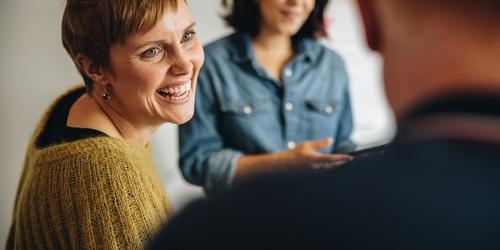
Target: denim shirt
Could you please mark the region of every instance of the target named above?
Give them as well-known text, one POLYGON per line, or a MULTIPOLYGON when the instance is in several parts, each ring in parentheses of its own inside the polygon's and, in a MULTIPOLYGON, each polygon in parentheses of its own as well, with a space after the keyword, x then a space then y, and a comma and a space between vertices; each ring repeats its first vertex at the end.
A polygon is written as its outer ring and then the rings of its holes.
POLYGON ((236 163, 240 156, 276 152, 289 149, 307 140, 316 140, 331 137, 335 140, 333 146, 321 152, 328 153, 353 147, 350 137, 352 129, 352 117, 347 74, 343 60, 336 53, 311 39, 304 39, 295 44, 296 56, 282 69, 280 81, 274 80, 256 60, 249 35, 236 33, 207 45, 205 49, 205 62, 199 75, 196 96, 195 113, 192 120, 179 127, 180 157, 179 165, 184 176, 189 182, 203 187, 208 194, 217 189, 227 187, 231 182, 236 169, 236 163))

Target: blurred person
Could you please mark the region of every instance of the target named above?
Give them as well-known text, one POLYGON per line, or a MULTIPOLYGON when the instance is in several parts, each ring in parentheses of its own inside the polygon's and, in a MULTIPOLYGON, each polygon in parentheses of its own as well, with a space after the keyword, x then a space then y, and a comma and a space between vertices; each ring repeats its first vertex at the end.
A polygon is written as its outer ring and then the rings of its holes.
POLYGON ((149 142, 154 132, 165 122, 184 123, 192 117, 197 77, 204 58, 202 46, 197 40, 194 23, 184 0, 67 0, 62 21, 62 43, 84 79, 85 84, 72 89, 54 101, 37 126, 29 145, 15 203, 13 220, 7 243, 7 249, 140 249, 172 214, 172 209, 154 165, 149 142))
POLYGON ((309 171, 268 176, 237 185, 225 194, 197 202, 188 207, 162 231, 153 249, 163 246, 182 249, 500 249, 500 111, 500 31, 499 24, 500 2, 496 0, 358 0, 369 46, 380 53, 384 60, 384 78, 387 97, 398 121, 398 134, 384 154, 356 159, 339 168, 320 173, 309 171))
POLYGON ((236 0, 222 1, 229 13, 225 17, 226 22, 236 32, 205 46, 206 62, 200 73, 200 86, 193 119, 179 128, 180 151, 180 167, 184 176, 189 182, 203 187, 207 193, 226 188, 236 179, 268 171, 337 165, 352 158, 347 155, 330 153, 354 148, 350 138, 352 127, 352 115, 347 74, 344 62, 338 54, 320 44, 317 40, 326 36, 324 12, 329 0, 263 0, 258 1, 236 0))

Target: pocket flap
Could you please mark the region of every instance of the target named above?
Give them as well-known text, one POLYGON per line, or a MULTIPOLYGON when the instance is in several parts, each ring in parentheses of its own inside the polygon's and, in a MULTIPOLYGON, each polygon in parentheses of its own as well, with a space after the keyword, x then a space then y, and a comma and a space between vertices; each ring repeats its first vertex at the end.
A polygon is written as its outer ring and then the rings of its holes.
POLYGON ((305 102, 307 107, 311 110, 312 110, 325 115, 331 115, 335 113, 336 109, 336 102, 331 100, 327 101, 315 100, 306 100, 305 102))
POLYGON ((270 111, 272 109, 271 100, 264 98, 252 97, 248 97, 241 100, 228 100, 221 103, 221 109, 223 112, 244 115, 250 115, 255 113, 264 112, 270 111))

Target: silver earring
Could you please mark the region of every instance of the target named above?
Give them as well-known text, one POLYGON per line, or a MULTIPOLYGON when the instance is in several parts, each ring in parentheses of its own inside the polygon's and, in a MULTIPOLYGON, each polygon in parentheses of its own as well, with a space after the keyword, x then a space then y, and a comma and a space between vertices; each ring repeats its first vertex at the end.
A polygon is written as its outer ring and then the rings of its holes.
POLYGON ((103 92, 102 96, 105 101, 106 99, 106 101, 110 99, 111 97, 108 92, 103 92))
POLYGON ((102 94, 102 98, 107 101, 108 100, 112 99, 111 98, 111 96, 108 92, 106 86, 106 84, 103 84, 104 92, 102 94))

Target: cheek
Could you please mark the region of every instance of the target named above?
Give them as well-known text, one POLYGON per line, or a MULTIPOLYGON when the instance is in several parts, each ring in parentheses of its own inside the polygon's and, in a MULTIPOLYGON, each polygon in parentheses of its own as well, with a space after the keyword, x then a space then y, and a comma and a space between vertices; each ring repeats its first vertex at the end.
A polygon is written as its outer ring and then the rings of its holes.
POLYGON ((315 5, 315 1, 313 0, 306 0, 304 3, 304 8, 308 15, 309 16, 312 12, 314 9, 315 5))
POLYGON ((192 51, 190 56, 190 60, 192 63, 194 68, 194 72, 196 75, 199 71, 204 62, 204 51, 202 46, 201 45, 197 45, 192 51))
POLYGON ((270 4, 261 4, 260 11, 262 20, 267 22, 268 23, 274 23, 275 21, 273 20, 278 19, 279 19, 279 6, 277 6, 270 4))
POLYGON ((306 6, 305 11, 306 9, 306 19, 312 14, 312 10, 313 11, 315 6, 314 5, 313 3, 312 5, 310 5, 306 6))
POLYGON ((165 67, 161 67, 160 64, 149 64, 147 65, 137 65, 130 67, 124 68, 118 76, 118 81, 122 87, 129 88, 133 86, 137 89, 144 89, 155 88, 162 80, 165 73, 165 67))

